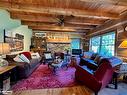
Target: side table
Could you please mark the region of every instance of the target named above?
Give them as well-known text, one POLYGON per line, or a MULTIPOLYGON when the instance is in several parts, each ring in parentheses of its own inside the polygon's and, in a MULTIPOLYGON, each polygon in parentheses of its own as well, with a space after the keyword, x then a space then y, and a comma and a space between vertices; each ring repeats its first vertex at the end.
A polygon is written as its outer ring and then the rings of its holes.
MULTIPOLYGON (((10 80, 11 80, 11 76, 13 71, 16 69, 16 65, 11 65, 11 66, 4 66, 4 67, 0 67, 0 88, 1 90, 8 90, 9 89, 9 87, 6 88, 6 86, 4 86, 4 83, 3 83, 4 81, 6 82, 5 80, 7 80, 8 79, 9 82, 7 86, 10 86, 10 80), (5 87, 5 88, 4 87, 5 87)), ((16 76, 15 76, 16 77, 16 76)), ((14 79, 15 79, 15 78, 14 79)))
POLYGON ((118 84, 118 80, 117 79, 119 75, 123 75, 123 80, 124 80, 127 74, 127 63, 125 62, 124 62, 120 65, 119 70, 114 70, 113 79, 113 84, 115 85, 115 89, 117 89, 118 85, 117 82, 118 84))

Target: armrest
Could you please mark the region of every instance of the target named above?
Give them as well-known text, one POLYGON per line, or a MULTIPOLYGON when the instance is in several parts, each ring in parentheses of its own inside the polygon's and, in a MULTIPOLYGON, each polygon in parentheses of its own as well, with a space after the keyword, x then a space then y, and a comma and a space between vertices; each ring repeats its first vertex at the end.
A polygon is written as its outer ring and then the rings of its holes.
POLYGON ((87 62, 87 60, 89 59, 85 58, 81 58, 80 61, 79 65, 84 66, 82 65, 87 65, 88 60, 87 62))
POLYGON ((102 83, 95 78, 94 75, 88 72, 84 69, 83 70, 82 66, 77 66, 76 70, 75 75, 76 80, 79 81, 84 84, 91 89, 96 92, 100 90, 102 83))
POLYGON ((19 68, 23 68, 30 67, 30 65, 28 63, 24 62, 18 62, 17 65, 19 68))

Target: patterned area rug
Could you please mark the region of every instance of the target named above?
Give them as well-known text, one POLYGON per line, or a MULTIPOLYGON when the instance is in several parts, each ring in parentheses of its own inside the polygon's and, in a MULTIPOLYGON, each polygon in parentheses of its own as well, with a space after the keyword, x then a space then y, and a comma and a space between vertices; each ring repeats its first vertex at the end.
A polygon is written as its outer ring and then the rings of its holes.
POLYGON ((61 68, 57 70, 55 74, 54 75, 51 68, 47 68, 49 67, 47 65, 43 65, 43 64, 39 66, 27 79, 24 79, 18 82, 14 85, 13 84, 12 89, 13 91, 28 90, 38 89, 51 88, 56 88, 67 87, 71 87, 77 85, 77 83, 76 83, 74 78, 75 74, 74 76, 75 72, 75 68, 71 67, 70 67, 66 70, 61 68))

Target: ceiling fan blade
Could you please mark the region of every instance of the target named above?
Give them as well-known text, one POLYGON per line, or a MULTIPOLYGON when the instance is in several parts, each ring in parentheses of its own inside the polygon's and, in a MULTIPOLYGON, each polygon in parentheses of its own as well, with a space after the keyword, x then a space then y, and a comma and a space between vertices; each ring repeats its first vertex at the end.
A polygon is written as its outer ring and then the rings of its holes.
POLYGON ((64 26, 66 20, 67 21, 71 19, 75 17, 72 15, 68 16, 60 15, 55 15, 55 18, 54 18, 57 22, 58 23, 52 25, 64 26))

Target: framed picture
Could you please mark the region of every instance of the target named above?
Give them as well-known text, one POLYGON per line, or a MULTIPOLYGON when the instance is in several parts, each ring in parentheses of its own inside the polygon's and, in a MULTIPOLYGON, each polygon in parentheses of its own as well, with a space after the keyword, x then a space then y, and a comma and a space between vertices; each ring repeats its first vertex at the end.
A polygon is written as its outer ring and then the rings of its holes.
POLYGON ((38 37, 43 37, 41 38, 46 37, 46 33, 40 33, 39 32, 35 33, 35 36, 38 37))
POLYGON ((11 52, 22 51, 24 48, 24 36, 20 34, 11 32, 12 31, 3 31, 5 32, 4 35, 4 42, 9 43, 11 52))

